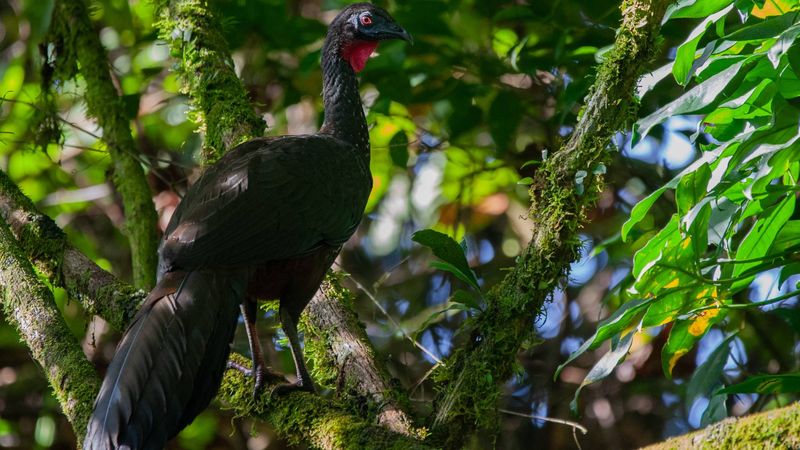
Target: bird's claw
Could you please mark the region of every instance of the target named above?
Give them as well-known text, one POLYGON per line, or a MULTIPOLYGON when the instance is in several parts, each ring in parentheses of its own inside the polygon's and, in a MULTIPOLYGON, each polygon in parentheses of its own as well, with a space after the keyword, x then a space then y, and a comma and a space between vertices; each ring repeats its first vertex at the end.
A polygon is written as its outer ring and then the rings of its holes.
POLYGON ((316 393, 315 387, 313 383, 299 381, 294 383, 283 383, 279 384, 272 388, 270 393, 270 397, 278 396, 286 394, 297 391, 304 391, 312 393, 316 393))
POLYGON ((284 383, 286 380, 282 375, 269 369, 269 368, 261 366, 257 366, 255 370, 249 368, 243 365, 233 361, 227 361, 227 368, 237 370, 244 374, 247 377, 254 377, 253 399, 257 399, 264 391, 266 386, 274 383, 279 385, 284 383))

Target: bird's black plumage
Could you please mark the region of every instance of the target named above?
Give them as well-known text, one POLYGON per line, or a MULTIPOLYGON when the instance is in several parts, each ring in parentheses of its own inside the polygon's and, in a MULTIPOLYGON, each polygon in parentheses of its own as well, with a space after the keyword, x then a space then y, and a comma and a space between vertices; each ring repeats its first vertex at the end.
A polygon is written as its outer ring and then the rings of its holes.
POLYGON ((322 51, 325 122, 319 134, 256 139, 236 147, 208 169, 189 190, 172 217, 160 245, 158 282, 122 339, 102 384, 84 443, 84 449, 160 449, 207 406, 218 388, 227 360, 241 304, 253 353, 256 393, 262 385, 266 371, 255 331, 255 303, 258 298, 280 300, 281 319, 297 366, 297 388, 313 390, 313 384, 304 365, 296 329, 297 320, 341 248, 358 226, 373 183, 369 169, 369 137, 355 75, 380 39, 411 39, 382 9, 362 2, 344 9, 331 24, 322 51))

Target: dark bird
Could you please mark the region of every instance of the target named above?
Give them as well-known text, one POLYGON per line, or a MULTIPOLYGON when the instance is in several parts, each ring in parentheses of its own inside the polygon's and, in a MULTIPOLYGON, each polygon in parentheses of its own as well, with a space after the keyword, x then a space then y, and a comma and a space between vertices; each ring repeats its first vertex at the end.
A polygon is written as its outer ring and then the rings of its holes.
POLYGON ((83 449, 160 449, 207 406, 220 385, 241 308, 253 358, 254 396, 260 393, 267 379, 276 376, 265 365, 255 328, 257 299, 280 299, 280 318, 294 357, 297 380, 289 389, 315 390, 305 365, 295 325, 339 251, 359 225, 372 185, 369 136, 356 78, 381 40, 395 39, 412 40, 384 9, 360 2, 344 9, 331 24, 322 49, 323 91, 325 120, 320 132, 314 135, 272 137, 252 140, 236 147, 209 168, 190 189, 173 215, 160 245, 158 281, 122 338, 105 377, 90 421, 83 449))

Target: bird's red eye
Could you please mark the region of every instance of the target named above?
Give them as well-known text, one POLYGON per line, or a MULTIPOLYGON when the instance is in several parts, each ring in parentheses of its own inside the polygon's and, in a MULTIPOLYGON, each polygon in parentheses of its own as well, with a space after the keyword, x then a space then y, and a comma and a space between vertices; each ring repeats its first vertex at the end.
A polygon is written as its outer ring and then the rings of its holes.
POLYGON ((371 26, 373 22, 372 17, 368 15, 364 15, 360 17, 360 21, 363 26, 371 26))

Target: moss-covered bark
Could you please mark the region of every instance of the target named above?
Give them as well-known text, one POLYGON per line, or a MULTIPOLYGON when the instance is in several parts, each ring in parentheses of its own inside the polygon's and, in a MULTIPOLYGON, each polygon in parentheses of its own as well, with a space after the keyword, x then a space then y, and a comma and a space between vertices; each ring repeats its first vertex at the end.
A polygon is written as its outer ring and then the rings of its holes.
POLYGON ((53 52, 48 63, 52 65, 56 78, 64 80, 72 78, 78 73, 78 66, 86 84, 84 96, 89 114, 96 118, 103 131, 102 138, 108 148, 114 164, 113 182, 122 199, 126 218, 125 233, 129 240, 132 254, 134 285, 140 288, 149 288, 154 285, 157 265, 157 217, 149 186, 142 166, 137 157, 138 151, 130 131, 130 118, 126 116, 124 104, 111 79, 107 55, 90 20, 87 6, 84 0, 58 0, 53 11, 51 26, 46 41, 52 45, 53 52))
POLYGON ((309 304, 300 324, 305 336, 305 356, 311 363, 312 374, 317 382, 347 394, 352 403, 367 406, 378 423, 395 432, 421 438, 427 436, 427 430, 414 427, 412 419, 406 412, 408 408, 406 393, 391 383, 391 378, 384 367, 378 364, 367 335, 353 310, 351 293, 340 285, 340 274, 331 273, 309 304))
POLYGON ((673 438, 661 443, 646 447, 646 450, 692 450, 745 449, 759 450, 794 449, 800 448, 800 402, 783 408, 754 414, 739 418, 730 418, 689 434, 673 438))
POLYGON ((0 220, 0 258, 3 262, 0 266, 0 283, 2 308, 5 315, 16 328, 30 350, 33 357, 41 366, 64 412, 80 439, 86 428, 94 400, 100 385, 100 381, 94 369, 85 357, 77 340, 70 332, 55 303, 52 293, 39 279, 5 222, 0 220))
POLYGON ((223 35, 220 18, 216 16, 205 0, 159 0, 158 25, 161 38, 169 42, 172 56, 178 61, 176 69, 182 80, 182 92, 190 96, 201 132, 205 132, 204 159, 206 163, 214 162, 227 150, 240 143, 264 135, 265 123, 254 111, 243 86, 236 74, 227 43, 223 35))
MULTIPOLYGON (((314 448, 329 449, 387 450, 392 449, 402 450, 427 449, 433 448, 414 438, 378 426, 331 400, 306 392, 294 392, 271 399, 265 395, 257 401, 252 398, 252 381, 237 370, 227 370, 218 397, 239 415, 259 418, 273 425, 278 434, 293 444, 308 443, 314 448)), ((249 365, 249 360, 234 354, 231 359, 244 366, 249 365)))
POLYGON ((600 165, 605 163, 613 133, 623 129, 635 112, 637 104, 634 91, 639 75, 655 52, 661 21, 669 0, 626 0, 622 4, 623 19, 612 50, 598 69, 597 78, 575 131, 567 143, 544 163, 536 175, 530 191, 532 202, 529 215, 533 229, 533 238, 503 282, 487 293, 487 310, 466 325, 470 338, 466 345, 454 352, 436 378, 443 384, 438 398, 434 432, 447 441, 449 447, 457 448, 475 427, 493 427, 496 423, 495 407, 499 394, 498 385, 512 375, 516 362, 516 355, 524 341, 531 337, 534 317, 541 313, 542 306, 567 273, 570 264, 578 255, 579 242, 578 231, 585 221, 585 211, 594 204, 602 185, 600 165))
POLYGON ((0 171, 0 216, 9 225, 21 248, 29 260, 37 269, 52 284, 66 289, 71 298, 78 300, 88 313, 101 316, 116 330, 123 331, 132 318, 145 296, 145 292, 118 280, 69 244, 64 233, 51 218, 41 213, 8 177, 5 172, 0 171))

